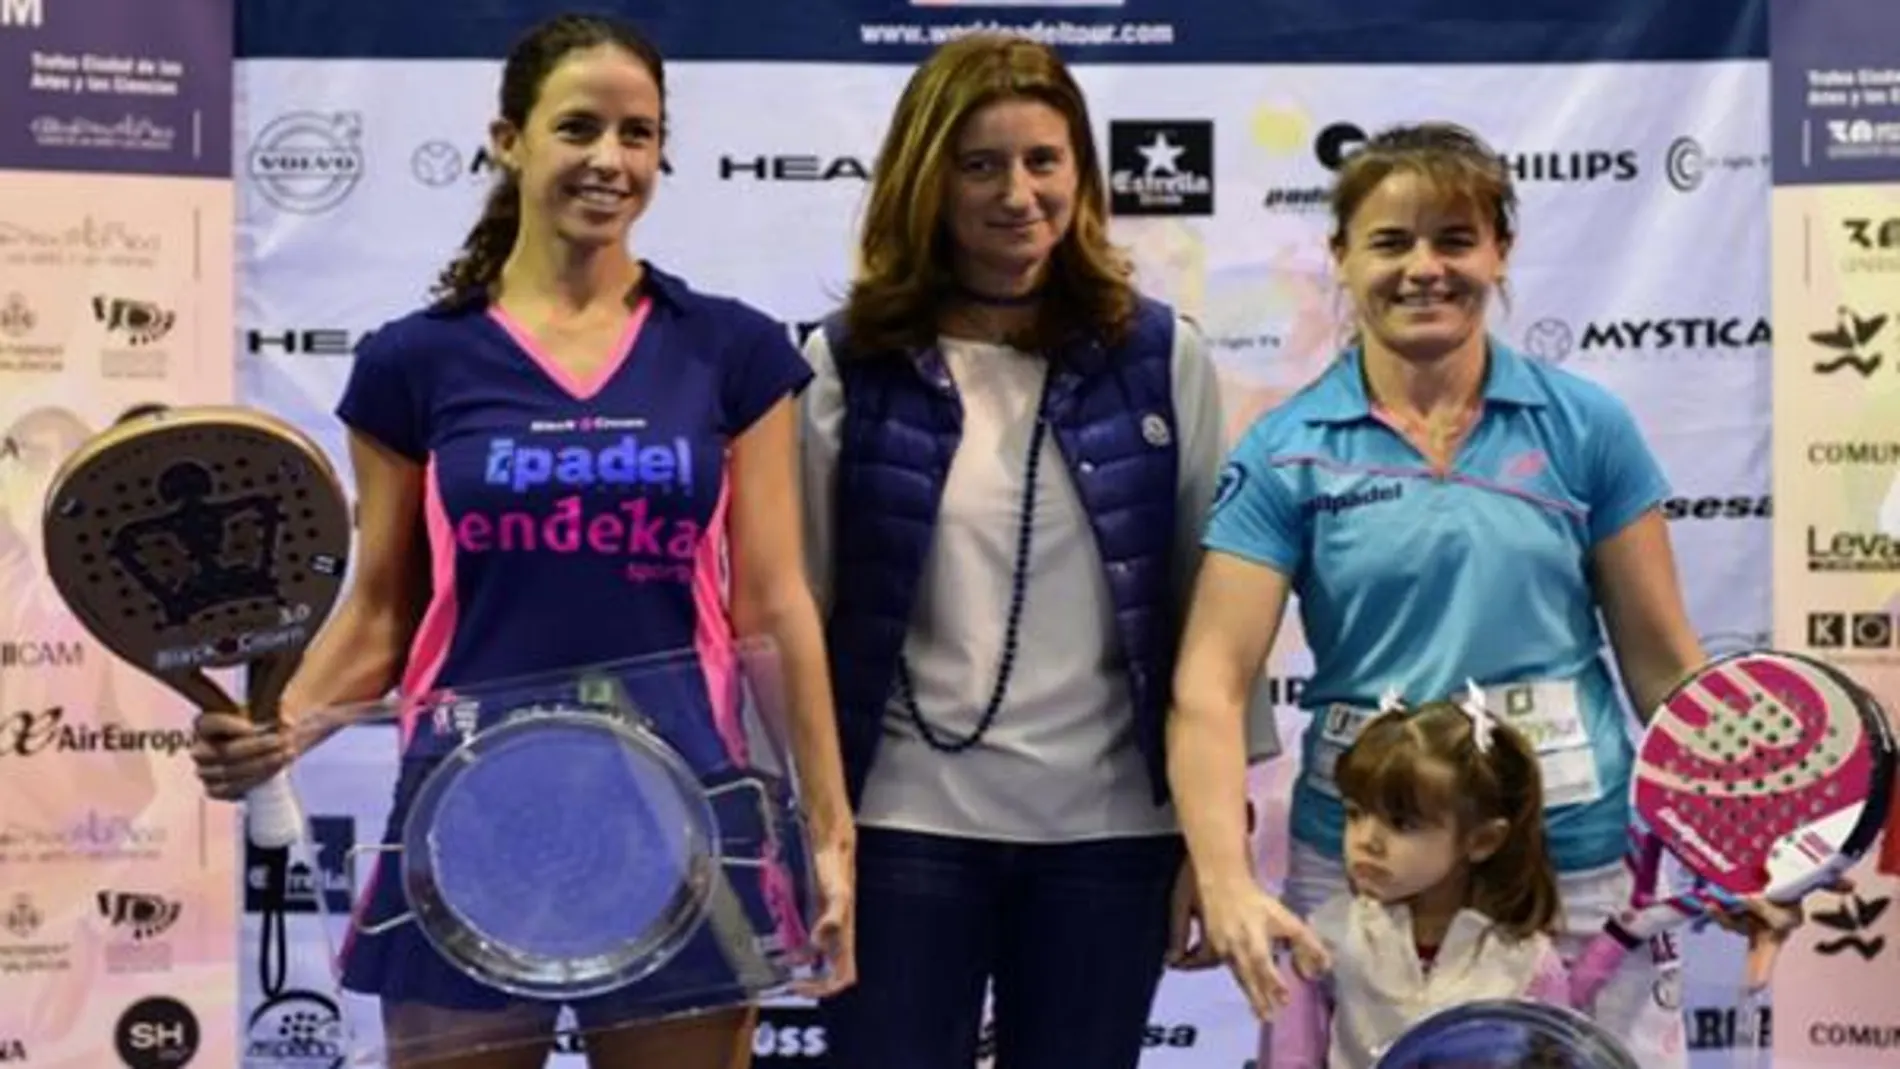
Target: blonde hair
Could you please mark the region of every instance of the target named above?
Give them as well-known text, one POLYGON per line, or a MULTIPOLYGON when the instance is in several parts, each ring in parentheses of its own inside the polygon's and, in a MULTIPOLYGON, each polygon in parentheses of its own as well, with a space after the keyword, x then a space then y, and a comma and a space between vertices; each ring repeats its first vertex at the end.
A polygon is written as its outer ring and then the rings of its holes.
POLYGON ((1515 939, 1555 930, 1561 911, 1555 869, 1546 850, 1541 775, 1534 751, 1519 731, 1494 718, 1488 747, 1477 745, 1471 717, 1456 703, 1443 701, 1387 712, 1370 722, 1340 759, 1334 776, 1342 798, 1389 823, 1439 823, 1449 818, 1460 832, 1494 819, 1506 821, 1507 831, 1498 850, 1472 868, 1472 905, 1515 939))
POLYGON ((852 354, 868 355, 927 345, 935 341, 939 317, 955 293, 951 241, 943 218, 946 189, 955 160, 956 141, 974 112, 1002 100, 1034 100, 1052 107, 1065 118, 1079 180, 1073 222, 1053 253, 1050 276, 1029 344, 1037 349, 1052 349, 1080 331, 1112 345, 1126 337, 1136 305, 1130 264, 1108 241, 1106 188, 1085 100, 1069 71, 1053 50, 1025 39, 997 34, 971 34, 940 47, 913 73, 896 107, 877 159, 860 237, 858 272, 846 301, 845 318, 852 354))

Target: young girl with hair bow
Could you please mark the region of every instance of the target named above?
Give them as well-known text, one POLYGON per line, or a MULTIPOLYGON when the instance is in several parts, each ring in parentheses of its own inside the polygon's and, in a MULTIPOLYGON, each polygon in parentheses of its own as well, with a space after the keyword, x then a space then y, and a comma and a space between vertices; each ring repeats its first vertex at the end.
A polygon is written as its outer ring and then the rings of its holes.
POLYGON ((1392 692, 1337 766, 1336 776, 1346 812, 1344 847, 1349 889, 1324 902, 1307 920, 1328 948, 1332 969, 1323 976, 1300 975, 1273 1032, 1273 1069, 1365 1069, 1417 1018, 1444 1007, 1480 999, 1523 998, 1569 1006, 1569 975, 1551 938, 1560 912, 1557 879, 1545 848, 1539 765, 1527 739, 1485 709, 1482 690, 1470 683, 1463 699, 1406 707, 1392 692))

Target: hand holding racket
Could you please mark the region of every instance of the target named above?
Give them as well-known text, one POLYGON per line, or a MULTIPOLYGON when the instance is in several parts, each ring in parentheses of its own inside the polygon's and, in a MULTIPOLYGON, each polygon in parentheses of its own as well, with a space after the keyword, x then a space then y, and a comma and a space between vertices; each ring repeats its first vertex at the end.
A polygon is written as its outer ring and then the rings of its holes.
MULTIPOLYGON (((206 712, 239 712, 239 707, 205 670, 245 665, 247 677, 245 710, 257 726, 276 726, 279 701, 304 649, 328 614, 341 590, 352 522, 340 482, 319 448, 292 427, 259 411, 209 406, 134 413, 82 445, 57 471, 47 495, 43 521, 48 572, 61 597, 83 626, 110 652, 168 685, 206 712)), ((249 794, 249 834, 259 848, 284 848, 302 838, 303 820, 286 774, 281 772, 249 794)), ((268 754, 280 748, 260 738, 255 748, 268 754)))
MULTIPOLYGON (((1580 1006, 1589 1004, 1629 950, 1688 920, 1734 913, 1757 903, 1793 907, 1809 892, 1833 885, 1872 847, 1885 817, 1895 775, 1896 749, 1887 716, 1871 695, 1829 665, 1782 651, 1748 651, 1713 660, 1676 687, 1660 706, 1639 743, 1634 771, 1628 864, 1635 879, 1630 904, 1585 950, 1573 968, 1572 994, 1580 1006), (1656 898, 1663 850, 1673 855, 1696 877, 1697 887, 1665 899, 1656 898)), ((1766 976, 1750 977, 1758 987, 1766 976)))

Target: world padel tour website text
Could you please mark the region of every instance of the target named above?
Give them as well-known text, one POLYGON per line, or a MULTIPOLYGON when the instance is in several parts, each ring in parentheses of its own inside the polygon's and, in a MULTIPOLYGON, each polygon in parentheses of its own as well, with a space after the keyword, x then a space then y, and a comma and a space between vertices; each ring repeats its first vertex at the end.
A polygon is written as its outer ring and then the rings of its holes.
POLYGON ((1166 23, 1126 23, 1103 25, 1041 20, 1027 23, 1007 23, 991 19, 957 24, 867 23, 860 26, 862 44, 877 46, 936 46, 975 33, 999 33, 1022 37, 1050 46, 1165 46, 1174 44, 1174 26, 1166 23))

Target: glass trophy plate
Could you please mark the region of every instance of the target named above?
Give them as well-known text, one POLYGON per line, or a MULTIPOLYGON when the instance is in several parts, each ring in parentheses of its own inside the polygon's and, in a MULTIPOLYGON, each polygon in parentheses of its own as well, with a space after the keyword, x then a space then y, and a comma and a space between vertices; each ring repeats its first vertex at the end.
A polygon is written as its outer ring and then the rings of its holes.
POLYGON ((1633 1057, 1608 1033, 1580 1013, 1543 1003, 1508 1000, 1475 1001, 1445 1009, 1418 1020, 1379 1056, 1374 1069, 1640 1069, 1633 1057))
POLYGON ((303 752, 291 773, 307 813, 335 812, 370 797, 384 803, 381 816, 354 817, 344 894, 311 894, 325 937, 289 939, 292 956, 324 953, 347 1035, 347 1064, 373 1066, 531 1043, 574 1051, 602 1031, 759 1001, 828 969, 809 940, 818 909, 777 658, 770 644, 750 643, 715 655, 694 650, 323 710, 300 719, 294 729, 303 752))

